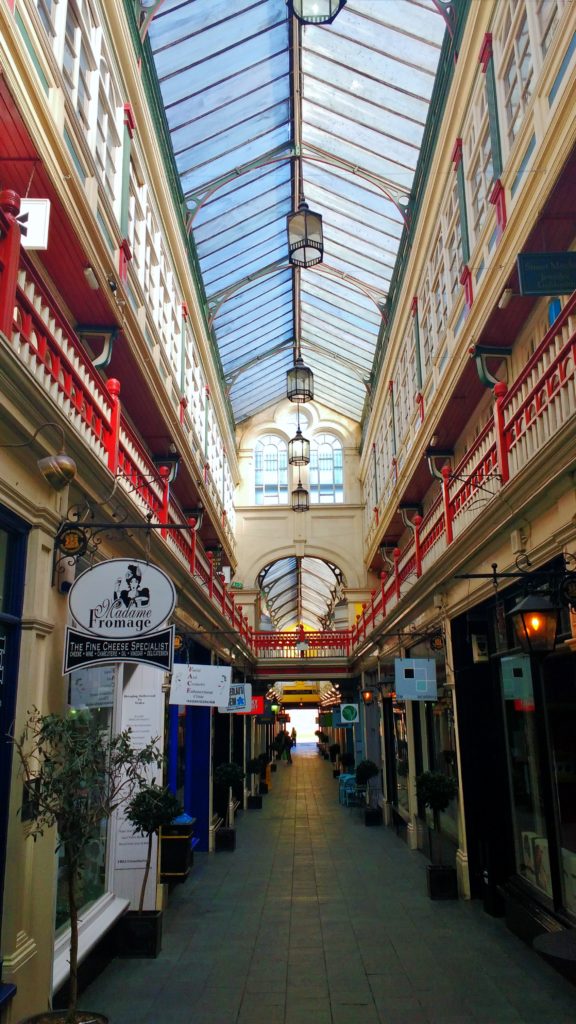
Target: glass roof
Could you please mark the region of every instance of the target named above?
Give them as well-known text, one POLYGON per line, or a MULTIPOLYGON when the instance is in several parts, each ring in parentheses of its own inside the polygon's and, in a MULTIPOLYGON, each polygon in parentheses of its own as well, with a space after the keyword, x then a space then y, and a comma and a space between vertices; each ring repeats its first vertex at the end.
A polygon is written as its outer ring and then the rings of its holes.
POLYGON ((280 630, 302 624, 317 630, 328 627, 333 609, 340 596, 342 576, 337 567, 320 559, 304 557, 290 557, 270 563, 259 575, 259 585, 265 600, 267 611, 276 629, 280 630))
POLYGON ((285 395, 285 375, 293 360, 294 340, 298 332, 304 360, 315 373, 315 399, 357 421, 361 418, 385 301, 399 246, 445 28, 437 0, 350 0, 330 26, 302 26, 289 16, 286 0, 159 0, 149 33, 177 167, 186 199, 215 334, 236 422, 242 421, 285 395), (286 216, 297 206, 302 190, 310 207, 323 216, 324 260, 311 270, 294 271, 287 262, 286 216))

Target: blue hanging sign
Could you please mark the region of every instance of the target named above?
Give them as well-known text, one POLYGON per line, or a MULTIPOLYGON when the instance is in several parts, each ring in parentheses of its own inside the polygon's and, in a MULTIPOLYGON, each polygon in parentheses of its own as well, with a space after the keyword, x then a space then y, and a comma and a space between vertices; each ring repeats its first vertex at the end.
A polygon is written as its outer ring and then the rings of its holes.
POLYGON ((533 253, 521 253, 517 255, 517 267, 519 279, 520 295, 526 295, 554 296, 571 294, 576 288, 576 251, 563 251, 561 252, 533 253))

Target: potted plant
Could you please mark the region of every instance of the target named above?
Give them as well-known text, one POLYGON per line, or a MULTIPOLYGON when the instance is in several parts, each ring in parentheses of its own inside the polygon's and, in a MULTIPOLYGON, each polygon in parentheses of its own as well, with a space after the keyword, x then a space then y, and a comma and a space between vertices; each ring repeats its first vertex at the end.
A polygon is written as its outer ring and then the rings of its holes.
POLYGON ((234 762, 227 762, 219 765, 215 768, 213 780, 219 806, 218 810, 222 813, 224 824, 217 829, 215 840, 217 850, 235 850, 235 830, 233 826, 232 789, 243 783, 244 773, 241 767, 234 762))
POLYGON ((440 813, 446 810, 450 802, 458 794, 458 785, 456 779, 441 772, 424 771, 416 779, 417 798, 424 806, 432 811, 434 828, 438 840, 436 854, 429 829, 429 838, 432 863, 427 866, 428 895, 433 899, 449 899, 458 897, 456 869, 443 864, 442 834, 440 827, 440 813))
POLYGON ((110 737, 102 730, 99 721, 87 711, 70 711, 67 715, 42 714, 34 707, 28 714, 23 732, 13 740, 20 763, 25 789, 31 798, 32 816, 27 825, 28 835, 36 839, 52 828, 56 829, 58 849, 63 850, 70 920, 68 1009, 35 1015, 20 1024, 82 1024, 89 1021, 95 1024, 106 1024, 107 1017, 78 1010, 78 894, 84 855, 100 828, 102 820, 107 818, 147 781, 151 768, 160 768, 163 758, 154 740, 140 749, 133 748, 130 729, 110 737))
POLYGON ((318 733, 318 739, 320 752, 324 759, 329 760, 329 754, 325 746, 329 743, 329 735, 324 732, 320 731, 318 733))
POLYGON ((360 762, 356 768, 356 782, 357 786, 366 787, 366 796, 364 812, 364 817, 365 825, 370 826, 382 824, 383 820, 382 807, 371 805, 371 799, 369 783, 370 779, 377 777, 380 773, 380 768, 376 763, 366 758, 360 762))
POLYGON ((248 809, 262 809, 262 794, 254 794, 254 783, 255 777, 260 775, 261 771, 261 761, 259 757, 255 757, 248 760, 246 764, 246 772, 250 779, 250 792, 247 799, 247 805, 248 809))
POLYGON ((145 893, 150 871, 154 835, 158 835, 161 828, 171 824, 172 820, 182 812, 181 804, 169 789, 150 783, 139 790, 131 799, 125 809, 126 818, 131 824, 135 833, 139 833, 147 837, 147 852, 137 911, 129 911, 119 920, 116 931, 117 945, 117 955, 121 957, 141 957, 156 958, 160 952, 162 932, 162 910, 144 910, 145 893))
POLYGON ((259 793, 261 795, 266 795, 268 792, 268 783, 266 780, 266 770, 269 763, 269 758, 265 751, 256 756, 260 763, 260 770, 259 793))
MULTIPOLYGON (((334 742, 329 745, 329 751, 330 761, 335 765, 341 750, 340 743, 334 742)), ((338 772, 339 775, 339 769, 338 772)))
POLYGON ((355 761, 354 754, 350 752, 343 752, 340 756, 340 762, 341 768, 345 769, 349 769, 354 768, 355 761))

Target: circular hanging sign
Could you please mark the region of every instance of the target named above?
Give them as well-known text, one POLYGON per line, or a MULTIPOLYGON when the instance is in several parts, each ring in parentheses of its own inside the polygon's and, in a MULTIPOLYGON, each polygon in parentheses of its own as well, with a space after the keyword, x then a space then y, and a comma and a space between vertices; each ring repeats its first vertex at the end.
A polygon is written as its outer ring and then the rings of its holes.
POLYGON ((358 705, 354 704, 341 704, 340 709, 341 719, 346 722, 351 723, 358 722, 359 718, 358 705))
POLYGON ((111 638, 132 638, 153 632, 169 618, 176 604, 176 591, 170 578, 156 566, 140 560, 113 559, 98 564, 82 573, 74 582, 68 594, 70 612, 80 627, 97 636, 111 638))

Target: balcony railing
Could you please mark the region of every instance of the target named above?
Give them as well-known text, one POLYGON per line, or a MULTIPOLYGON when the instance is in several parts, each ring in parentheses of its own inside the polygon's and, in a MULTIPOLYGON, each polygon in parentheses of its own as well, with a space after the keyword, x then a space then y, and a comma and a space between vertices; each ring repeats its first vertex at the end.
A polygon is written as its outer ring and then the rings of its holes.
MULTIPOLYGON (((118 486, 131 500, 141 515, 152 522, 166 524, 161 534, 169 547, 190 572, 250 649, 253 644, 246 617, 227 590, 223 578, 214 572, 210 554, 205 552, 195 533, 195 522, 187 519, 170 492, 166 470, 156 465, 137 438, 121 411, 119 382, 113 379, 104 381, 85 354, 74 330, 57 308, 27 255, 21 251, 11 219, 0 206, 0 328, 10 340, 11 351, 55 405, 98 460, 109 469, 118 486), (181 527, 188 523, 190 530, 171 529, 171 524, 181 527)), ((211 481, 207 489, 226 533, 230 536, 230 525, 211 481)))
POLYGON ((509 481, 528 468, 531 461, 576 414, 575 376, 576 356, 576 293, 574 293, 540 344, 521 374, 508 390, 504 384, 496 384, 493 416, 474 444, 454 470, 446 469, 440 485, 441 493, 422 521, 414 527, 413 536, 403 549, 394 550, 390 572, 383 574, 380 588, 374 591, 352 629, 352 652, 376 625, 380 625, 416 580, 445 553, 449 545, 472 527, 480 511, 484 511, 501 493, 509 481))

